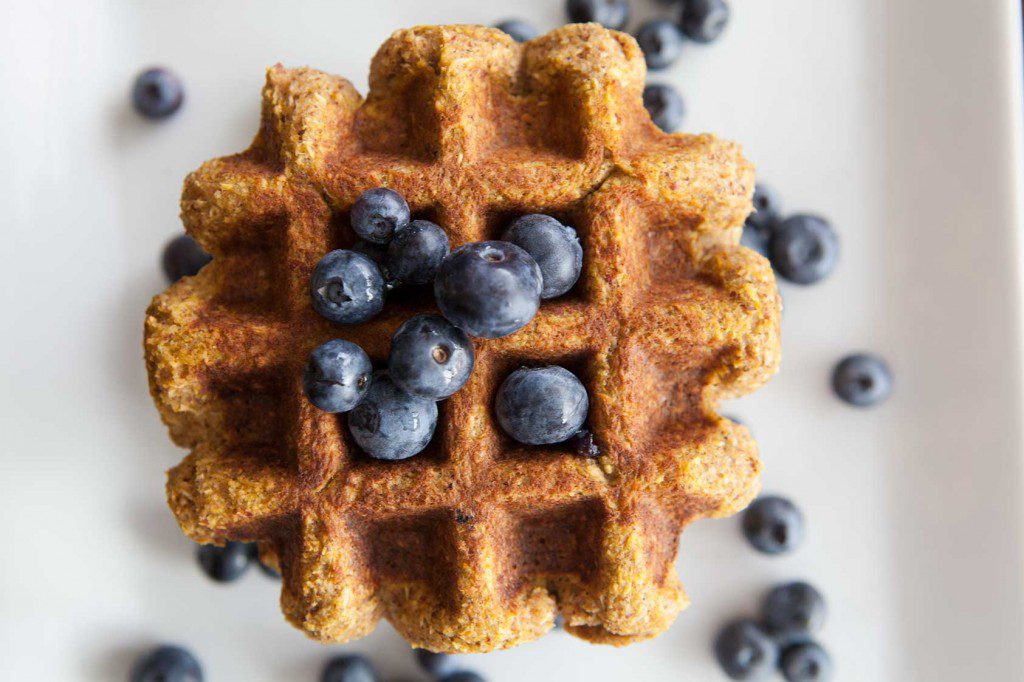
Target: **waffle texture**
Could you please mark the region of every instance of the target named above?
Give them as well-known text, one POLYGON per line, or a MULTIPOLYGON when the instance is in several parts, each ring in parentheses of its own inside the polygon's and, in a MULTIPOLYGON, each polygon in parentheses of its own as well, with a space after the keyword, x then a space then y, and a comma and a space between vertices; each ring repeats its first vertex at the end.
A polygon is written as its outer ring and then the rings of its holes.
POLYGON ((281 603, 286 617, 310 636, 326 642, 361 638, 383 617, 414 645, 440 651, 477 652, 509 647, 544 635, 560 611, 571 634, 596 642, 624 644, 663 632, 688 601, 674 569, 679 533, 693 519, 728 515, 743 508, 758 490, 759 458, 748 430, 714 414, 718 399, 746 393, 769 379, 779 361, 779 301, 768 262, 737 243, 751 205, 753 170, 736 145, 708 135, 666 135, 654 127, 642 105, 644 58, 632 37, 588 24, 567 26, 520 46, 498 30, 465 26, 419 27, 394 33, 372 60, 369 95, 364 101, 348 81, 310 69, 269 68, 260 129, 248 152, 207 162, 186 179, 182 201, 183 225, 215 258, 198 276, 181 280, 153 300, 146 317, 145 350, 152 394, 174 441, 192 452, 169 473, 168 500, 185 533, 198 542, 259 541, 262 558, 283 571, 281 603), (497 237, 512 218, 527 213, 550 213, 578 230, 585 252, 583 275, 570 294, 544 303, 532 323, 505 339, 476 340, 476 366, 467 386, 440 405, 436 437, 422 454, 400 462, 372 461, 355 447, 342 416, 319 412, 301 394, 301 371, 309 351, 330 338, 348 338, 383 363, 394 330, 413 314, 435 310, 430 287, 395 292, 379 316, 358 326, 332 325, 311 310, 308 279, 320 256, 355 242, 347 214, 360 192, 382 185, 403 193, 416 215, 444 226, 453 246, 497 237), (568 446, 518 445, 501 432, 492 413, 495 390, 513 368, 557 363, 578 374, 590 393, 589 423, 603 454, 581 458, 568 446))

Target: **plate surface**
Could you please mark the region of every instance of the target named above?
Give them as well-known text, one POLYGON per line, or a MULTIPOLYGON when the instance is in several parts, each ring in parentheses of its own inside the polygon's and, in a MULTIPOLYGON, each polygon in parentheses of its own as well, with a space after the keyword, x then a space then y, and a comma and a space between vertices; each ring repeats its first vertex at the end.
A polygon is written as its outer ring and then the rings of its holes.
MULTIPOLYGON (((679 567, 694 604, 662 638, 622 650, 594 647, 557 633, 516 650, 476 657, 469 662, 495 680, 719 680, 707 644, 724 618, 753 611, 762 591, 775 581, 802 576, 822 587, 832 611, 822 639, 834 651, 840 680, 1024 680, 1024 563, 1020 303, 1020 6, 1013 0, 772 0, 734 0, 734 21, 720 44, 687 47, 682 63, 655 78, 679 85, 690 105, 686 130, 709 130, 740 141, 791 210, 820 212, 832 220, 843 240, 843 263, 830 281, 805 289, 784 285, 784 369, 767 389, 723 409, 749 424, 762 443, 766 490, 790 494, 807 512, 810 534, 798 552, 783 558, 761 558, 743 544, 736 519, 697 523, 682 538, 679 567), (844 353, 864 349, 883 353, 896 371, 897 392, 885 407, 861 412, 838 403, 828 391, 829 368, 844 353)), ((163 471, 183 455, 170 444, 147 394, 140 339, 144 307, 162 283, 157 261, 163 242, 178 231, 177 203, 182 177, 205 159, 243 149, 255 131, 263 69, 272 63, 307 64, 347 76, 364 92, 369 58, 393 28, 421 23, 485 23, 520 15, 547 29, 562 21, 561 0, 480 3, 410 0, 364 2, 5 2, 0 140, 9 175, 2 188, 4 236, 0 491, 6 550, 0 569, 0 675, 2 679, 117 680, 137 653, 157 641, 181 641, 201 655, 210 680, 314 680, 329 651, 370 652, 389 678, 414 672, 411 657, 388 626, 358 644, 327 649, 303 639, 279 617, 275 584, 255 572, 231 587, 204 581, 163 501, 163 471), (134 72, 151 63, 166 63, 185 78, 188 102, 176 118, 159 126, 140 121, 125 104, 134 72)), ((642 17, 661 9, 633 0, 642 17)))

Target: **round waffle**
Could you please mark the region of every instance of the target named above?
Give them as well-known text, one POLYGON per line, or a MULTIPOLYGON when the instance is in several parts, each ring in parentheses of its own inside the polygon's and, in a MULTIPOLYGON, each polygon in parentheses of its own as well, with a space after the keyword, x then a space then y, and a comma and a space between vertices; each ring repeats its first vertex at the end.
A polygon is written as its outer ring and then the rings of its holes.
POLYGON ((414 645, 440 651, 477 652, 509 647, 545 634, 560 611, 569 632, 590 641, 623 644, 660 634, 688 601, 673 567, 680 531, 697 518, 728 515, 744 507, 757 491, 760 462, 749 432, 714 412, 719 399, 749 392, 767 380, 779 364, 779 301, 768 262, 738 244, 742 223, 751 209, 753 170, 736 145, 708 135, 666 135, 653 126, 641 102, 645 62, 633 38, 591 24, 567 26, 520 46, 498 30, 466 26, 420 27, 394 33, 371 62, 370 92, 364 101, 348 81, 310 69, 269 68, 259 131, 249 151, 208 162, 187 178, 181 203, 184 226, 215 258, 198 276, 181 280, 154 299, 145 319, 145 350, 152 394, 174 441, 192 451, 169 475, 168 500, 184 531, 197 542, 259 541, 263 559, 282 570, 282 610, 293 624, 321 641, 346 641, 366 635, 383 616, 414 645), (370 460, 355 447, 342 416, 319 412, 301 394, 301 372, 309 351, 330 338, 350 339, 383 363, 394 329, 414 314, 436 310, 429 286, 394 292, 381 315, 359 326, 332 325, 312 311, 308 291, 309 273, 326 252, 354 244, 348 213, 359 193, 380 185, 402 192, 415 214, 444 226, 452 245, 497 238, 512 218, 527 213, 551 214, 577 229, 585 252, 583 275, 569 294, 545 303, 529 326, 506 338, 476 341, 476 367, 466 387, 440 404, 437 432, 424 453, 400 462, 370 460), (520 365, 562 364, 582 379, 590 395, 589 426, 602 453, 596 458, 578 456, 570 446, 523 446, 506 437, 492 415, 494 392, 506 375, 520 365))

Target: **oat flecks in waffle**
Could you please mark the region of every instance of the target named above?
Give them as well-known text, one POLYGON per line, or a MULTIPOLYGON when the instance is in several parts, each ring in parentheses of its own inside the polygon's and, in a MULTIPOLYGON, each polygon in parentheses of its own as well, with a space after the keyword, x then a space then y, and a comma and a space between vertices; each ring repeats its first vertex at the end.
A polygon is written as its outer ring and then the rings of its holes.
POLYGON ((184 531, 198 542, 259 541, 263 558, 283 569, 282 607, 288 619, 315 639, 342 642, 363 636, 385 617, 414 645, 442 651, 489 651, 541 637, 561 611, 569 633, 592 641, 622 644, 658 635, 688 602, 674 568, 679 533, 693 519, 727 515, 744 507, 757 491, 760 462, 747 429, 715 415, 718 399, 748 392, 765 382, 777 367, 779 303, 768 262, 737 243, 753 190, 753 170, 736 145, 708 135, 667 135, 654 128, 642 105, 643 57, 632 37, 593 25, 570 25, 520 46, 498 30, 463 26, 413 28, 395 33, 372 60, 369 95, 364 101, 347 81, 310 69, 269 69, 259 132, 248 152, 208 162, 186 179, 182 202, 184 227, 215 257, 211 265, 156 297, 147 313, 145 346, 152 392, 174 440, 193 452, 169 473, 168 500, 184 531), (392 332, 413 314, 435 309, 429 289, 396 293, 379 317, 359 326, 332 325, 312 312, 306 283, 320 256, 355 242, 347 213, 360 192, 381 185, 403 193, 417 216, 433 219, 447 230, 453 246, 497 237, 514 216, 535 212, 552 214, 578 229, 585 251, 583 276, 569 295, 544 303, 534 321, 511 337, 476 341, 476 367, 466 387, 441 404, 436 436, 423 454, 401 462, 373 461, 355 448, 342 416, 318 412, 301 395, 300 372, 310 350, 330 338, 343 337, 361 345, 377 363, 385 360, 392 332), (492 414, 493 392, 512 368, 549 363, 561 364, 582 378, 591 399, 589 423, 604 454, 595 459, 576 456, 571 446, 519 446, 501 432, 492 414))

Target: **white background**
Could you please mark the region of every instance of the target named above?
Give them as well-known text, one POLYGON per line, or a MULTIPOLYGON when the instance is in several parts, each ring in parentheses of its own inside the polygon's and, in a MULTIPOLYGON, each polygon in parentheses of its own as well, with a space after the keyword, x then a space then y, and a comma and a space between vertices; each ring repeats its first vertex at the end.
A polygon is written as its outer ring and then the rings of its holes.
MULTIPOLYGON (((1019 298, 1018 291, 1020 17, 1015 0, 734 0, 734 20, 721 43, 687 47, 681 63, 658 77, 682 88, 690 109, 686 127, 738 139, 791 210, 813 210, 831 218, 843 240, 842 264, 831 280, 807 290, 785 285, 784 369, 768 388, 726 410, 745 419, 763 444, 766 489, 793 496, 809 517, 807 543, 791 556, 766 559, 744 546, 736 520, 701 522, 684 533, 678 564, 694 604, 661 639, 620 650, 591 646, 557 633, 524 647, 471 660, 493 680, 719 680, 707 649, 715 629, 725 618, 751 612, 764 589, 777 580, 804 577, 822 587, 832 611, 822 638, 835 655, 839 680, 1022 680, 1024 628, 1019 298), (827 387, 830 367, 842 354, 862 348, 886 355, 896 372, 896 394, 883 408, 860 412, 837 402, 827 387)), ((278 615, 277 585, 254 571, 232 587, 205 581, 163 501, 164 470, 184 455, 171 446, 148 396, 141 352, 142 317, 149 298, 164 286, 157 262, 163 242, 180 230, 177 205, 182 177, 205 159, 244 149, 255 132, 264 68, 278 61, 341 73, 364 91, 369 58, 394 28, 421 23, 489 23, 517 14, 548 30, 563 20, 560 0, 491 3, 429 0, 50 2, 4 2, 0 30, 0 153, 3 159, 0 366, 0 512, 4 541, 0 572, 0 678, 14 680, 121 680, 134 656, 155 642, 178 641, 198 652, 212 681, 314 680, 329 652, 363 650, 391 677, 414 673, 411 656, 386 624, 363 642, 327 649, 305 639, 278 615), (134 73, 152 63, 166 64, 183 76, 188 102, 176 118, 160 125, 142 121, 129 109, 127 95, 134 73)), ((633 0, 641 16, 661 8, 633 0)))

